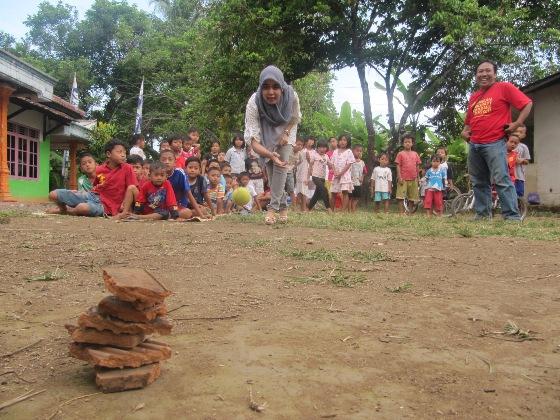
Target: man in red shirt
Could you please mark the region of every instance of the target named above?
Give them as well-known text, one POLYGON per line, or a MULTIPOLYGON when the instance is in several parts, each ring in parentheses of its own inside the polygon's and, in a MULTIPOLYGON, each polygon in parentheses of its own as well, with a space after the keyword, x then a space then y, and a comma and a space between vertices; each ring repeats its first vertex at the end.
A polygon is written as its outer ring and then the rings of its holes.
POLYGON ((136 176, 131 165, 126 163, 126 146, 123 142, 116 140, 110 140, 104 148, 107 159, 105 163, 97 166, 93 188, 90 192, 61 189, 54 190, 49 193, 49 199, 56 203, 57 208, 48 210, 49 213, 57 213, 81 216, 90 216, 117 215, 122 205, 124 196, 128 186, 137 184, 136 176))
POLYGON ((468 166, 475 198, 474 208, 476 213, 475 219, 490 219, 492 206, 491 183, 495 184, 500 200, 502 211, 502 215, 505 220, 520 221, 515 188, 509 176, 506 160, 506 135, 512 133, 524 123, 532 108, 532 101, 511 83, 496 81, 497 65, 491 62, 485 61, 478 65, 476 72, 476 82, 480 88, 470 96, 462 137, 470 143, 468 161, 468 166), (511 121, 511 106, 521 111, 516 121, 511 121))

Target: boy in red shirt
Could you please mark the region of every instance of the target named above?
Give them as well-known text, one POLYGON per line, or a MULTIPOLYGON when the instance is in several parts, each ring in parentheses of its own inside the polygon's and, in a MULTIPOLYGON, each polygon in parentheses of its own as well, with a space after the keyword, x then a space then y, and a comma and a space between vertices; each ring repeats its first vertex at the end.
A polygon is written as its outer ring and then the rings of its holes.
POLYGON ((185 170, 185 166, 186 158, 183 149, 183 137, 179 135, 169 136, 169 142, 171 149, 175 155, 175 167, 180 169, 185 170))
POLYGON ((160 162, 154 162, 150 168, 149 180, 140 188, 134 208, 135 215, 131 216, 132 218, 158 220, 177 219, 179 215, 176 198, 171 184, 167 179, 167 174, 164 165, 160 162))
POLYGON ((406 133, 403 138, 403 144, 404 150, 400 151, 395 158, 395 162, 397 166, 397 185, 396 198, 399 203, 399 207, 401 214, 405 214, 404 205, 404 198, 414 202, 419 200, 418 183, 419 179, 418 175, 421 162, 419 155, 414 151, 412 149, 414 139, 413 135, 406 133))
POLYGON ((126 163, 126 145, 118 140, 110 140, 104 148, 107 159, 105 163, 96 167, 96 175, 92 191, 88 192, 82 191, 77 192, 63 189, 54 190, 49 193, 49 199, 55 202, 58 208, 49 210, 46 212, 82 216, 90 216, 117 215, 122 204, 126 190, 131 185, 136 185, 137 181, 132 166, 126 163))

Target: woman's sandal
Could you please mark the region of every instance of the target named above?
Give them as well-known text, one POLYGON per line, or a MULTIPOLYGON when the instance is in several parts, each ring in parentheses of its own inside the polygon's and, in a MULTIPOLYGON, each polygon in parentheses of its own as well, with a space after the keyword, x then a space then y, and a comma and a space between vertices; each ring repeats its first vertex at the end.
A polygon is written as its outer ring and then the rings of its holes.
POLYGON ((271 210, 267 211, 265 218, 265 224, 268 225, 272 225, 276 223, 276 218, 274 210, 270 211, 271 210))
POLYGON ((288 222, 288 210, 286 209, 282 209, 281 211, 280 209, 279 215, 278 222, 284 224, 288 222))

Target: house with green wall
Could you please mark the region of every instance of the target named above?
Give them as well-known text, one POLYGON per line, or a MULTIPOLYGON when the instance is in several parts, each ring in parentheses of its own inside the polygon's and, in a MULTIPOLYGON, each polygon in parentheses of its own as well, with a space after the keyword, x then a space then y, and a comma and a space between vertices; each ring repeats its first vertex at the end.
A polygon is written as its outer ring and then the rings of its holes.
POLYGON ((47 74, 37 69, 6 51, 0 49, 0 200, 41 200, 47 198, 49 190, 50 156, 52 150, 69 150, 69 188, 76 188, 77 168, 77 151, 87 145, 94 122, 86 120, 84 111, 55 95, 53 91, 56 80, 47 74))

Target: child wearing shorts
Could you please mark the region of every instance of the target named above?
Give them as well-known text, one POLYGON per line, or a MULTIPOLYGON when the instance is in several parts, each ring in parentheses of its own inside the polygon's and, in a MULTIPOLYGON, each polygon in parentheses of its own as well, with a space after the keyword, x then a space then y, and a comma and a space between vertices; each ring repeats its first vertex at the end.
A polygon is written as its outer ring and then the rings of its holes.
POLYGON ((388 166, 389 160, 388 154, 384 153, 379 156, 379 166, 375 167, 372 174, 370 184, 370 192, 373 197, 375 205, 374 208, 377 213, 380 209, 380 204, 383 203, 385 213, 389 213, 389 207, 392 189, 392 174, 391 170, 388 166))
POLYGON ((400 151, 395 158, 395 162, 397 166, 397 188, 396 197, 399 202, 399 207, 401 214, 405 214, 404 203, 404 199, 414 202, 419 201, 419 186, 418 181, 419 169, 421 164, 421 160, 418 154, 412 149, 414 140, 414 137, 408 133, 403 136, 403 146, 404 150, 400 151))

